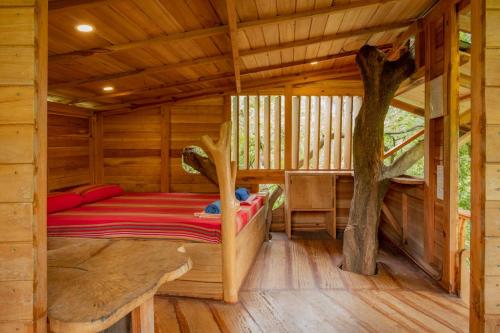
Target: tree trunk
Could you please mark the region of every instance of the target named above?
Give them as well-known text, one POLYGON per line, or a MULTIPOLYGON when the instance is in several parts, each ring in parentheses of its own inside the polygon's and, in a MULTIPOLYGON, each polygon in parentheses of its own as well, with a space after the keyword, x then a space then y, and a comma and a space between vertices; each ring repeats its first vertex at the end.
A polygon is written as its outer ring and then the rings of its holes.
POLYGON ((378 233, 381 205, 392 177, 402 174, 423 155, 423 145, 419 143, 401 156, 389 167, 384 166, 383 157, 384 146, 383 144, 384 122, 392 99, 401 82, 414 72, 414 62, 412 57, 408 52, 396 61, 387 61, 384 53, 371 46, 363 46, 357 55, 356 61, 361 71, 365 92, 362 106, 356 119, 353 141, 354 191, 348 223, 344 233, 343 255, 344 255, 343 269, 352 272, 368 275, 376 274, 376 262, 378 251, 378 233))

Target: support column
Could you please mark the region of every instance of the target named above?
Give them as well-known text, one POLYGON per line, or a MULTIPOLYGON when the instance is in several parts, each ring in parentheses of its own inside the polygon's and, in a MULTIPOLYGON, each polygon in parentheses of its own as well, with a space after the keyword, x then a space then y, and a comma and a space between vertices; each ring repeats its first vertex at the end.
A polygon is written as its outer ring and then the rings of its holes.
POLYGON ((472 20, 472 130, 472 183, 471 204, 472 224, 471 247, 471 286, 470 309, 470 332, 497 332, 500 326, 500 106, 500 41, 498 25, 500 18, 500 0, 475 0, 471 2, 472 20))

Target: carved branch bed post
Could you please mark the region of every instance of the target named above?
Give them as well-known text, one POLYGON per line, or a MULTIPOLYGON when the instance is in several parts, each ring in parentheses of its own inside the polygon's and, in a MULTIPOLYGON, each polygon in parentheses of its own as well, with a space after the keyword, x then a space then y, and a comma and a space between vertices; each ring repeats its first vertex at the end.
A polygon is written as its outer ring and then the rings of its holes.
POLYGON ((239 207, 239 203, 235 196, 235 184, 237 168, 236 163, 230 161, 230 150, 231 122, 229 121, 221 125, 219 139, 216 144, 209 136, 205 135, 201 138, 203 143, 215 164, 219 186, 222 214, 222 242, 223 290, 225 302, 234 303, 238 301, 238 288, 236 278, 236 214, 239 207))
POLYGON ((373 46, 363 46, 356 57, 356 61, 360 69, 364 84, 364 94, 363 103, 356 120, 353 140, 354 192, 350 212, 349 221, 344 233, 343 252, 344 256, 343 269, 349 271, 367 275, 372 275, 376 273, 376 260, 378 249, 378 230, 381 205, 389 185, 391 178, 402 174, 423 156, 424 150, 423 141, 416 145, 402 155, 390 166, 385 166, 383 160, 383 147, 384 121, 392 99, 401 82, 412 74, 415 69, 414 59, 408 52, 395 61, 388 61, 385 54, 373 46))

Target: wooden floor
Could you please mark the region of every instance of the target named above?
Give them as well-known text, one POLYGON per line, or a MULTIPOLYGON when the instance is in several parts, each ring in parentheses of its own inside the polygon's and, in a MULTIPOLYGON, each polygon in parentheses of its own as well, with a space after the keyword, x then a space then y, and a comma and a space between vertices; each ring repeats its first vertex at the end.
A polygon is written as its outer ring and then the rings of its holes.
POLYGON ((382 251, 380 258, 379 274, 371 278, 344 272, 337 267, 341 259, 341 242, 321 239, 302 239, 289 241, 276 233, 274 239, 264 245, 240 295, 240 304, 228 305, 218 302, 181 298, 156 297, 155 302, 156 333, 177 332, 357 332, 468 332, 468 310, 460 300, 441 291, 431 279, 403 257, 382 251))

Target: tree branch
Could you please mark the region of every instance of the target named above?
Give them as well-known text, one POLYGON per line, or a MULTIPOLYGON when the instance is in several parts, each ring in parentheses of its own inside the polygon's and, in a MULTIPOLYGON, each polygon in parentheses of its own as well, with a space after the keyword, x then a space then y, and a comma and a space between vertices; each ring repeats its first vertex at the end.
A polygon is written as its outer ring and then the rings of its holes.
POLYGON ((381 175, 380 180, 384 180, 396 177, 401 175, 405 172, 414 164, 424 156, 424 141, 421 141, 401 155, 396 161, 389 166, 384 167, 381 175))
POLYGON ((184 163, 185 163, 194 169, 199 172, 204 176, 211 182, 216 185, 218 185, 218 179, 214 162, 207 157, 203 156, 198 153, 192 147, 188 147, 183 150, 182 156, 184 163))

